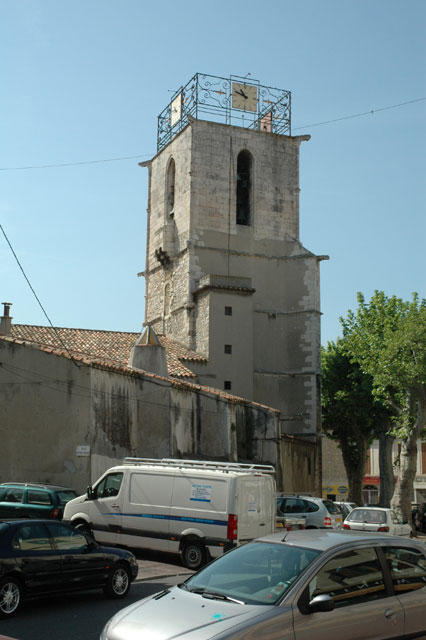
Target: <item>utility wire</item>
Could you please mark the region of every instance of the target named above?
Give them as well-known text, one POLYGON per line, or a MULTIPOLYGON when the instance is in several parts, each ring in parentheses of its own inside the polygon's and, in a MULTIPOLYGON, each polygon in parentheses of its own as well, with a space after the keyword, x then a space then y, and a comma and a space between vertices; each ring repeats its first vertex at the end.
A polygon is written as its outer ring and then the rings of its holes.
POLYGON ((36 293, 23 268, 8 238, 6 234, 2 225, 0 223, 0 228, 21 271, 32 292, 38 303, 49 323, 55 334, 62 345, 64 349, 69 355, 72 361, 76 367, 81 367, 74 359, 72 355, 53 325, 48 315, 36 293))
POLYGON ((373 115, 375 113, 403 106, 417 102, 426 100, 426 97, 425 97, 389 106, 368 111, 360 113, 338 118, 332 120, 324 121, 295 128, 294 130, 306 129, 304 128, 319 126, 336 122, 369 115, 373 115))
MULTIPOLYGON (((0 385, 5 385, 9 386, 23 384, 29 384, 44 387, 52 391, 69 394, 68 390, 69 380, 62 380, 44 375, 27 369, 6 363, 0 361, 0 368, 10 372, 17 377, 27 381, 22 383, 16 382, 0 382, 0 385), (37 376, 38 380, 30 376, 37 376), (58 385, 57 387, 51 385, 58 385)), ((153 392, 139 396, 111 392, 84 386, 77 383, 73 383, 73 395, 77 397, 90 398, 97 395, 104 398, 109 398, 113 400, 136 401, 147 405, 164 409, 170 411, 167 404, 146 399, 148 395, 153 395, 153 392)), ((213 389, 209 392, 198 389, 197 393, 201 396, 211 400, 219 401, 227 405, 230 400, 226 397, 220 398, 221 390, 213 389)), ((146 382, 164 389, 170 388, 170 382, 162 381, 151 379, 146 382)), ((206 415, 217 415, 217 410, 211 410, 203 408, 202 413, 206 415)), ((183 413, 192 414, 193 409, 180 408, 183 413)), ((257 407, 263 414, 267 413, 268 409, 263 407, 257 407)), ((175 380, 178 384, 181 381, 175 380)), ((183 380, 183 385, 187 382, 183 380)), ((190 382, 186 384, 195 384, 190 382)))
POLYGON ((139 155, 113 158, 96 160, 73 162, 56 164, 40 165, 27 166, 17 167, 10 167, 0 168, 0 171, 15 171, 19 170, 40 169, 59 167, 63 167, 83 165, 100 163, 104 163, 148 157, 152 157, 153 154, 148 155, 139 155))
MULTIPOLYGON (((28 170, 75 166, 101 163, 105 163, 142 158, 151 158, 156 154, 140 154, 140 155, 94 160, 42 165, 33 165, 17 167, 0 167, 0 171, 11 171, 28 170)), ((329 124, 340 121, 371 115, 375 113, 400 107, 426 100, 426 97, 419 98, 384 107, 346 116, 302 126, 294 128, 293 131, 329 124)))

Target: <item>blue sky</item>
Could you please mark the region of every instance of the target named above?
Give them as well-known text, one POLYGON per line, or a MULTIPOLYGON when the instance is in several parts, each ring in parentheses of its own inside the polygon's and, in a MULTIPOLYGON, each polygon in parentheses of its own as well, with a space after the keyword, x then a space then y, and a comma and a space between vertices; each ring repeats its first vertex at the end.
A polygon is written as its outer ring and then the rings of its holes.
MULTIPOLYGON (((426 99, 383 111, 376 110, 426 97, 426 2, 422 0, 284 0, 260 4, 251 0, 155 2, 140 0, 0 0, 0 45, 2 65, 0 92, 0 222, 54 326, 131 331, 140 331, 144 317, 144 281, 136 275, 144 269, 147 192, 147 171, 136 164, 155 155, 157 118, 175 90, 198 72, 227 77, 249 73, 263 84, 291 90, 293 133, 313 136, 301 149, 301 241, 310 251, 331 256, 321 264, 322 343, 340 335, 339 316, 356 307, 356 293, 361 290, 367 298, 377 289, 409 299, 413 290, 426 298, 426 99), (21 169, 43 165, 67 164, 140 155, 139 159, 38 169, 21 169), (371 114, 316 126, 312 125, 373 110, 371 114)), ((4 237, 0 232, 0 300, 13 302, 12 313, 15 323, 47 325, 47 321, 22 274, 4 237)))

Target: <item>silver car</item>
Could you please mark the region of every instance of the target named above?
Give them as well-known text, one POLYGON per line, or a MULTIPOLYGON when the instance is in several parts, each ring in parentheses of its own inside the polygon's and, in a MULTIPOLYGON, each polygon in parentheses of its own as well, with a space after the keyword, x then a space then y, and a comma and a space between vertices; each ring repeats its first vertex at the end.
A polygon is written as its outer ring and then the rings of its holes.
POLYGON ((347 530, 359 530, 363 531, 389 533, 393 535, 404 536, 412 536, 412 530, 411 525, 401 519, 394 510, 389 508, 369 507, 357 507, 347 515, 342 527, 347 530))
POLYGON ((281 495, 277 497, 277 516, 305 518, 305 526, 307 529, 318 528, 341 528, 344 518, 337 504, 330 500, 312 496, 292 495, 281 495))
POLYGON ((376 534, 336 530, 305 530, 274 534, 239 547, 216 560, 181 584, 139 601, 117 613, 106 625, 101 635, 101 640, 310 640, 318 640, 343 637, 347 640, 374 640, 396 638, 418 638, 426 634, 426 545, 417 541, 376 534))
POLYGON ((357 508, 358 506, 356 503, 352 502, 345 502, 341 501, 343 502, 336 502, 335 505, 338 506, 342 513, 343 517, 343 519, 345 519, 353 509, 357 508))

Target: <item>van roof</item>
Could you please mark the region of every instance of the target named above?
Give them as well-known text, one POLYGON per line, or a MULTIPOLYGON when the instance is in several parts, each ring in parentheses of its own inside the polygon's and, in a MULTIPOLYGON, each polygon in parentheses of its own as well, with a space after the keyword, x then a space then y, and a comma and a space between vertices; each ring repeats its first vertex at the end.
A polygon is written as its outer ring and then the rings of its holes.
POLYGON ((265 465, 248 463, 213 461, 203 461, 197 460, 164 458, 162 459, 138 458, 125 458, 122 465, 118 465, 113 469, 124 470, 130 467, 139 468, 160 469, 170 471, 175 470, 199 472, 203 475, 211 474, 211 472, 233 473, 239 475, 243 474, 254 475, 275 474, 275 468, 271 465, 265 465))

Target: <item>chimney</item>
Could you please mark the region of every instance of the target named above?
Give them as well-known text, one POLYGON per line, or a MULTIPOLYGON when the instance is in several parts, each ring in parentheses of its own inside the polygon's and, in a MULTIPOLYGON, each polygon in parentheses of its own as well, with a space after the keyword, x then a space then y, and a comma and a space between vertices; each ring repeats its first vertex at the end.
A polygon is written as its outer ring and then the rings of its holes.
POLYGON ((151 325, 147 325, 145 329, 141 334, 131 351, 128 363, 131 367, 160 375, 164 377, 168 377, 168 371, 165 347, 163 347, 151 325))
POLYGON ((12 318, 9 314, 12 303, 8 302, 3 302, 4 308, 3 315, 0 319, 0 336, 11 336, 11 324, 12 318))

